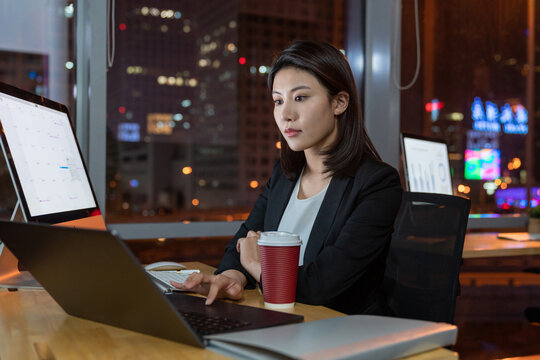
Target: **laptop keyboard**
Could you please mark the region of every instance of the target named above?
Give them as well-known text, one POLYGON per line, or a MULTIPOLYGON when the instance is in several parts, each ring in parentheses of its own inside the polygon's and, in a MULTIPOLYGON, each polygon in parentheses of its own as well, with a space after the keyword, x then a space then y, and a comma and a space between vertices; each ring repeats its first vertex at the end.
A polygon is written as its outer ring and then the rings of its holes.
POLYGON ((207 335, 225 332, 244 327, 252 324, 244 321, 240 321, 228 318, 215 316, 210 316, 195 312, 180 312, 184 318, 197 333, 201 335, 207 335))

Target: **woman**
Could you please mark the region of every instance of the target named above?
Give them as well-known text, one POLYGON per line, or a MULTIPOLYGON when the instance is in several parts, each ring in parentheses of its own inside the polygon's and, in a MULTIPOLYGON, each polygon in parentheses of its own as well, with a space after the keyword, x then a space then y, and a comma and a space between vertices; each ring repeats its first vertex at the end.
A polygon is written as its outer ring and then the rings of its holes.
POLYGON ((207 305, 219 297, 241 299, 245 287, 253 288, 260 279, 261 270, 257 241, 260 231, 281 230, 299 234, 303 242, 300 256, 296 300, 300 302, 325 306, 347 313, 386 314, 387 310, 385 299, 379 288, 385 268, 385 260, 393 228, 393 223, 401 201, 401 188, 399 176, 395 169, 382 162, 367 134, 361 115, 355 83, 349 64, 340 51, 328 44, 311 41, 298 41, 280 54, 269 73, 268 82, 274 102, 274 118, 279 129, 282 147, 279 160, 274 167, 272 175, 249 216, 227 247, 222 261, 215 275, 194 274, 183 284, 173 284, 178 287, 207 295, 207 305))

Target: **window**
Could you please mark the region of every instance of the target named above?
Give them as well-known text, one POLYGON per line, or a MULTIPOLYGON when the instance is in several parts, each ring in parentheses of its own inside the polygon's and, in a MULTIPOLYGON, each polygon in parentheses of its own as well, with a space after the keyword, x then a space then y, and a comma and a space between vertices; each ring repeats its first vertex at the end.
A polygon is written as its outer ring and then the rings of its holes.
MULTIPOLYGON (((73 53, 73 24, 74 6, 73 1, 58 0, 45 1, 37 0, 19 0, 0 3, 0 81, 46 97, 58 102, 66 104, 71 111, 73 120, 73 92, 75 65, 73 53)), ((10 218, 14 209, 17 199, 3 155, 0 155, 0 218, 10 218)))
MULTIPOLYGON (((401 92, 401 131, 442 138, 448 143, 454 184, 454 192, 472 198, 472 213, 521 213, 529 206, 536 206, 540 200, 538 181, 540 177, 538 107, 540 99, 533 87, 538 80, 538 22, 533 21, 539 10, 534 15, 529 1, 479 0, 433 1, 419 0, 421 65, 419 75, 412 88, 401 92), (530 54, 534 54, 536 62, 532 64, 530 54)), ((413 78, 417 62, 416 56, 415 19, 413 1, 402 3, 402 56, 401 81, 403 86, 413 78)))
POLYGON ((116 54, 114 64, 107 74, 107 164, 106 223, 205 221, 244 218, 268 179, 255 176, 270 173, 275 159, 279 157, 277 130, 274 124, 269 94, 266 88, 266 75, 275 54, 296 38, 315 39, 332 42, 338 48, 344 49, 345 18, 343 1, 309 1, 310 11, 305 11, 298 1, 281 2, 279 6, 263 5, 258 1, 232 1, 160 0, 149 4, 138 1, 116 0, 116 54), (268 148, 267 152, 255 152, 250 149, 254 145, 258 148, 268 148), (284 24, 290 24, 290 31, 283 31, 284 24))

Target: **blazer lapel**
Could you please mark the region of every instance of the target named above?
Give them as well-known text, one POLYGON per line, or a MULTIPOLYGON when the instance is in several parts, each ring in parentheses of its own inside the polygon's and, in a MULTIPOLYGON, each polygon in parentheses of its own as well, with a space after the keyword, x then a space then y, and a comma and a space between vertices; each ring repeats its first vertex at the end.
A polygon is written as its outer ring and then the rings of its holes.
POLYGON ((264 224, 265 231, 276 231, 278 227, 289 200, 297 179, 289 180, 283 175, 278 181, 269 197, 267 210, 267 214, 265 220, 265 226, 264 224))
POLYGON ((346 189, 351 179, 350 177, 339 179, 333 178, 330 183, 314 223, 310 235, 304 256, 304 265, 314 260, 322 247, 327 234, 333 223, 346 189))

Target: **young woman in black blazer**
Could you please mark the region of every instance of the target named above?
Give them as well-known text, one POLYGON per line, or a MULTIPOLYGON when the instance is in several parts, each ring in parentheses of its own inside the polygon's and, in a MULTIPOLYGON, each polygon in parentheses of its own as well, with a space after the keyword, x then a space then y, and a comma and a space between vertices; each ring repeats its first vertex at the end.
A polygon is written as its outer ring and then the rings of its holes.
POLYGON ((305 303, 326 306, 346 313, 383 314, 387 312, 386 302, 380 288, 385 266, 385 260, 402 194, 399 176, 396 170, 382 161, 367 134, 361 114, 355 82, 347 60, 339 50, 328 44, 312 41, 297 41, 281 53, 273 65, 268 77, 268 84, 274 100, 274 117, 280 132, 281 148, 280 159, 274 167, 272 175, 249 216, 227 247, 222 261, 215 275, 194 274, 183 284, 174 284, 180 288, 194 291, 207 295, 207 305, 219 297, 241 299, 244 288, 257 286, 261 272, 257 241, 260 231, 281 230, 292 223, 309 235, 302 239, 304 247, 298 273, 296 300, 305 303), (303 214, 290 213, 287 209, 290 203, 318 197, 322 198, 312 218, 300 220, 303 214))

